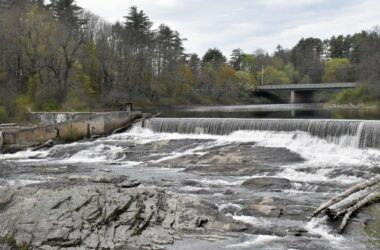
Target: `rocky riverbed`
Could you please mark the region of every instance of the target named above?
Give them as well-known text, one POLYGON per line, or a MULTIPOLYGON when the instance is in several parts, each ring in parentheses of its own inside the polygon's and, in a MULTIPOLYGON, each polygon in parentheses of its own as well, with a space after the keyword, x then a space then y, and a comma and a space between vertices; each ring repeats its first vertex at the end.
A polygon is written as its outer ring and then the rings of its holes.
POLYGON ((114 177, 104 176, 93 178, 86 176, 70 176, 66 182, 56 183, 48 185, 30 185, 22 188, 1 190, 0 195, 0 209, 1 231, 3 235, 3 248, 7 249, 27 247, 34 249, 164 249, 176 240, 191 237, 210 240, 223 239, 227 237, 233 237, 235 233, 247 230, 247 226, 243 223, 226 216, 221 216, 216 208, 207 203, 203 203, 195 197, 176 194, 163 189, 140 187, 141 183, 135 180, 130 180, 126 177, 114 177))
POLYGON ((306 249, 368 249, 368 238, 363 231, 365 224, 373 219, 369 209, 365 209, 351 222, 344 235, 337 235, 334 226, 323 218, 310 219, 311 212, 321 203, 355 183, 375 174, 377 170, 370 166, 370 156, 378 152, 346 147, 321 140, 300 132, 288 133, 240 132, 225 136, 199 134, 189 135, 158 133, 136 127, 132 131, 96 140, 57 146, 47 150, 22 152, 0 156, 0 233, 3 237, 2 248, 19 249, 27 245, 31 249, 306 249))

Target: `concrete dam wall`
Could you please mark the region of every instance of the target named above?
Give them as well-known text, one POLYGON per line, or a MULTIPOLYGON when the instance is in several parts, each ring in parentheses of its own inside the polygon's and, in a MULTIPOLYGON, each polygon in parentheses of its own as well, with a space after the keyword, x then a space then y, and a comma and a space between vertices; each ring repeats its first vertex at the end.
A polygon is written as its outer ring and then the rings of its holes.
POLYGON ((40 122, 46 125, 29 128, 26 128, 10 130, 0 132, 0 149, 3 151, 10 148, 20 149, 43 143, 52 140, 60 140, 64 142, 70 142, 97 135, 104 135, 112 133, 116 129, 122 127, 144 116, 141 112, 131 112, 121 111, 119 112, 95 113, 39 113, 34 118, 40 118, 40 122), (62 121, 57 124, 56 121, 62 121))

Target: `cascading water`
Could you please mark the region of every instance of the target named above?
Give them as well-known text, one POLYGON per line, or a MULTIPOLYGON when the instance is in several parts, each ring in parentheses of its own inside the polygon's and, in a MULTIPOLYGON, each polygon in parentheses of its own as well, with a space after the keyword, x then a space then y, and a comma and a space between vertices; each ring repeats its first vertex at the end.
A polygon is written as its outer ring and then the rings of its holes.
POLYGON ((307 120, 285 119, 240 119, 198 118, 154 118, 144 122, 144 127, 148 128, 156 132, 178 133, 189 134, 198 134, 202 133, 206 134, 223 135, 227 135, 233 132, 242 130, 249 131, 267 131, 290 132, 299 131, 306 132, 312 135, 326 140, 330 142, 341 144, 347 144, 350 146, 364 148, 380 148, 380 121, 342 120, 307 120))

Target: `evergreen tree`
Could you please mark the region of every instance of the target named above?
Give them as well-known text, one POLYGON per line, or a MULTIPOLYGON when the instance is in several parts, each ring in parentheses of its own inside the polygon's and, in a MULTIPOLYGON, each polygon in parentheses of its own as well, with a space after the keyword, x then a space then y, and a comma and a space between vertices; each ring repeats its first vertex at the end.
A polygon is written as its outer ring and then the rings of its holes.
POLYGON ((69 27, 74 26, 80 26, 86 24, 87 21, 81 17, 83 13, 83 9, 77 5, 75 0, 52 0, 49 2, 51 2, 47 7, 51 10, 54 18, 58 20, 65 25, 69 27))
POLYGON ((320 39, 314 38, 308 38, 306 39, 301 39, 296 46, 292 49, 291 60, 296 69, 300 72, 301 75, 308 75, 312 82, 321 82, 323 70, 322 57, 323 59, 323 43, 320 39))
POLYGON ((230 59, 230 66, 234 68, 236 70, 241 70, 243 68, 244 64, 244 54, 243 50, 239 49, 234 49, 232 52, 230 59))
POLYGON ((216 48, 212 49, 209 49, 205 54, 202 59, 202 63, 205 64, 210 64, 214 66, 219 66, 225 63, 226 63, 227 59, 226 58, 220 50, 216 48))

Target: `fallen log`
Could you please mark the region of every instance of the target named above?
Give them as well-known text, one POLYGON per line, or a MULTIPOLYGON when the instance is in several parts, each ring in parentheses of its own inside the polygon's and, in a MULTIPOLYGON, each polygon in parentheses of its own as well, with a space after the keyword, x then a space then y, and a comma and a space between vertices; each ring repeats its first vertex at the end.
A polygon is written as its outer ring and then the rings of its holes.
POLYGON ((33 150, 30 151, 36 151, 47 148, 52 148, 54 145, 54 141, 52 140, 50 140, 46 142, 31 149, 33 150))
POLYGON ((363 199, 361 200, 355 205, 348 209, 342 221, 339 229, 339 233, 342 233, 345 228, 348 221, 348 220, 352 214, 353 213, 362 207, 373 201, 374 201, 380 198, 380 192, 375 192, 368 195, 363 199))
POLYGON ((145 120, 148 119, 157 117, 161 115, 161 113, 157 113, 157 114, 141 118, 133 121, 129 123, 124 126, 117 129, 112 132, 112 134, 115 134, 124 132, 132 127, 133 125, 138 123, 139 122, 143 122, 143 124, 145 120))
POLYGON ((359 183, 350 188, 344 192, 334 197, 325 203, 324 203, 317 209, 313 212, 312 216, 314 217, 321 213, 324 210, 334 204, 344 199, 354 193, 367 188, 376 184, 380 182, 380 176, 375 176, 377 177, 371 178, 371 179, 361 183, 359 183))
POLYGON ((323 212, 327 214, 332 221, 344 214, 341 224, 338 231, 342 233, 346 226, 348 221, 353 213, 369 203, 380 199, 380 175, 375 177, 371 179, 355 185, 344 192, 334 197, 322 205, 313 212, 312 217, 316 216, 323 212))
POLYGON ((352 194, 341 201, 334 204, 327 208, 326 209, 326 213, 330 218, 334 219, 343 214, 346 213, 349 208, 357 203, 369 195, 377 190, 379 190, 379 186, 378 185, 374 185, 369 187, 365 189, 352 194))
POLYGON ((132 122, 131 122, 124 126, 117 129, 112 132, 112 135, 115 134, 124 132, 130 128, 135 124, 141 121, 145 120, 145 118, 141 118, 136 120, 132 122))

